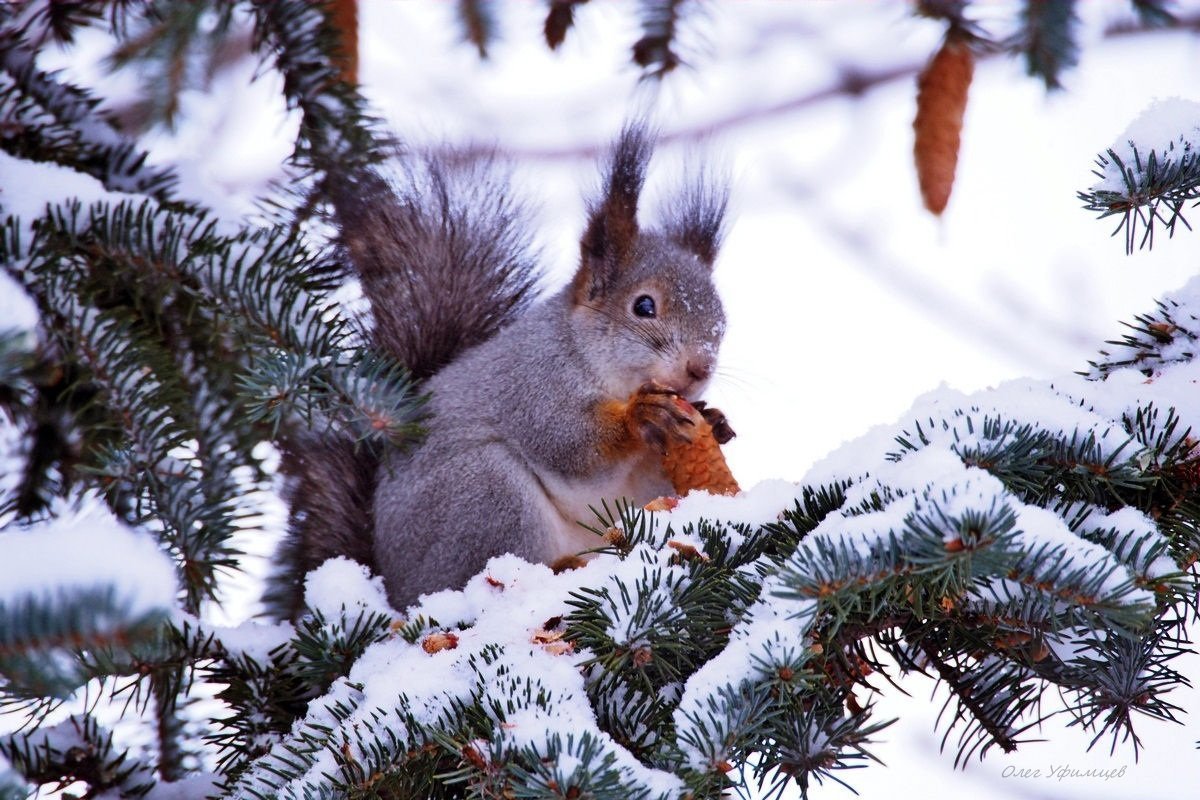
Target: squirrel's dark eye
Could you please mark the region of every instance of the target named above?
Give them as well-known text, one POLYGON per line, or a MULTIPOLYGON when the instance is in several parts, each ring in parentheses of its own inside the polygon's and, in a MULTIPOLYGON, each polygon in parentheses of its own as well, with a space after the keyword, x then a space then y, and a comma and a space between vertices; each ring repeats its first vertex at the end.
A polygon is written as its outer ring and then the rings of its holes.
POLYGON ((656 316, 656 308, 655 301, 649 295, 641 295, 635 299, 633 306, 633 312, 636 316, 648 318, 652 318, 656 316))

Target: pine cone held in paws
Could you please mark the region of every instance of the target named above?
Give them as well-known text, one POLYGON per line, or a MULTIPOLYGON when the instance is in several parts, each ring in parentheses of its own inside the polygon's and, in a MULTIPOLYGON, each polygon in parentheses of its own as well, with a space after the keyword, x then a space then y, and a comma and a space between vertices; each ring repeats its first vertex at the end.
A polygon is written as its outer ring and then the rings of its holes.
POLYGON ((681 496, 694 489, 701 489, 714 494, 732 495, 739 491, 739 486, 728 467, 719 445, 730 440, 734 435, 723 414, 715 409, 707 408, 704 403, 699 402, 694 405, 682 397, 676 397, 675 401, 679 409, 692 420, 694 428, 691 442, 672 440, 668 442, 663 465, 676 493, 681 496))

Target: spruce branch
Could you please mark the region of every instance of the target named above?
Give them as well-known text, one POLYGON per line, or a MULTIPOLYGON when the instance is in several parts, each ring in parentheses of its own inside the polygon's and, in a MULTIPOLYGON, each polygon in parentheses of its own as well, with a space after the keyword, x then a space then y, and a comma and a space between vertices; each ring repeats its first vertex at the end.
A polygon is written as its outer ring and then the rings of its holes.
POLYGON ((85 428, 93 421, 103 423, 103 414, 98 412, 89 392, 68 390, 77 384, 70 364, 53 354, 29 332, 22 331, 3 338, 8 344, 0 344, 0 359, 9 381, 0 390, 0 406, 13 426, 25 432, 26 436, 15 452, 13 469, 20 472, 20 478, 10 496, 0 499, 0 518, 32 519, 46 513, 57 499, 69 496, 76 484, 75 466, 80 457, 80 445, 70 420, 76 420, 85 428))
POLYGON ((342 613, 329 617, 318 610, 301 620, 288 641, 271 650, 265 659, 227 648, 221 641, 221 631, 209 633, 214 659, 203 671, 206 678, 225 687, 217 697, 229 706, 229 714, 217 720, 220 727, 206 739, 218 748, 218 766, 226 781, 231 783, 237 780, 289 730, 311 700, 327 692, 336 681, 346 676, 355 660, 371 645, 395 634, 392 617, 376 612, 343 608, 342 613))
POLYGON ((1056 681, 1073 701, 1066 707, 1072 723, 1094 733, 1091 746, 1107 735, 1111 738, 1110 754, 1125 741, 1132 743, 1135 757, 1143 744, 1134 727, 1134 715, 1138 714, 1165 721, 1178 722, 1176 715, 1184 710, 1163 696, 1174 689, 1192 687, 1191 681, 1171 665, 1173 661, 1191 651, 1180 619, 1164 619, 1158 624, 1152 637, 1144 640, 1092 632, 1073 642, 1075 653, 1064 665, 1056 681))
POLYGON ((108 29, 117 36, 124 34, 126 21, 133 8, 147 5, 147 0, 73 0, 69 2, 55 2, 51 0, 30 0, 24 3, 0 6, 0 19, 34 48, 40 47, 49 42, 60 44, 73 44, 76 30, 93 24, 107 16, 108 29))
POLYGON ((28 48, 18 32, 6 27, 0 27, 0 147, 20 158, 58 163, 94 176, 109 190, 146 194, 168 202, 177 179, 172 169, 146 165, 147 154, 138 149, 136 143, 121 137, 96 110, 99 101, 82 89, 62 82, 36 68, 34 51, 28 48))
POLYGON ((26 331, 19 329, 0 329, 0 407, 12 418, 16 418, 18 407, 24 405, 31 388, 31 379, 35 370, 36 360, 32 345, 33 337, 26 331))
MULTIPOLYGON (((1003 694, 998 696, 991 694, 995 689, 991 685, 979 692, 979 686, 986 682, 979 672, 964 673, 944 661, 936 646, 924 639, 919 646, 941 679, 952 691, 963 708, 969 711, 977 725, 990 739, 992 744, 999 746, 1004 752, 1014 752, 1018 747, 1013 733, 1005 722, 992 718, 992 712, 998 707, 1004 709, 1010 696, 1003 694)), ((961 751, 956 760, 956 764, 969 758, 970 751, 961 751)), ((986 743, 980 750, 981 758, 987 748, 986 743)), ((948 728, 946 738, 951 732, 948 728)))
POLYGON ((152 690, 155 696, 154 709, 154 726, 158 749, 158 770, 161 780, 170 782, 178 780, 183 777, 185 768, 184 761, 188 748, 185 741, 186 729, 179 710, 180 696, 177 692, 172 690, 172 684, 182 683, 183 676, 180 670, 171 680, 162 680, 152 683, 152 690))
POLYGON ((462 31, 462 39, 476 48, 481 58, 486 58, 488 54, 488 47, 495 38, 497 25, 493 5, 485 0, 458 0, 457 7, 458 20, 462 31))
POLYGON ((90 678, 106 674, 105 670, 91 668, 79 654, 108 648, 127 649, 140 642, 151 642, 158 636, 166 617, 164 609, 147 611, 139 609, 114 586, 54 591, 39 595, 29 594, 7 601, 0 601, 0 619, 4 620, 0 637, 0 675, 4 675, 6 692, 14 696, 65 698, 90 678))
POLYGON ((556 49, 561 45, 570 29, 574 26, 576 8, 589 0, 548 0, 549 8, 544 24, 544 37, 548 46, 552 49, 556 49))
POLYGON ((1183 304, 1177 299, 1156 300, 1156 307, 1152 312, 1135 316, 1133 323, 1122 323, 1129 331, 1120 339, 1107 342, 1109 349, 1100 350, 1100 358, 1090 362, 1090 369, 1082 374, 1093 379, 1102 379, 1115 370, 1131 367, 1141 370, 1148 378, 1165 366, 1192 360, 1200 348, 1200 311, 1183 304))
POLYGON ((253 461, 253 445, 269 436, 289 436, 298 428, 335 426, 371 443, 405 443, 413 437, 421 407, 403 370, 390 361, 363 351, 353 330, 326 299, 334 283, 330 262, 295 230, 284 228, 223 231, 202 212, 168 208, 148 201, 55 208, 34 224, 34 240, 22 243, 18 223, 10 218, 0 238, 0 253, 10 274, 25 286, 54 325, 57 348, 85 371, 78 384, 99 387, 107 401, 107 434, 93 442, 88 468, 120 505, 130 499, 132 519, 167 525, 164 536, 182 557, 192 603, 212 591, 216 570, 234 566, 225 544, 241 515, 231 513, 252 487, 234 476, 237 465, 253 461), (265 364, 295 364, 293 384, 265 364), (193 459, 179 458, 179 448, 192 453, 193 459), (202 533, 191 531, 202 520, 202 533))
POLYGON ((367 113, 365 100, 354 86, 342 80, 338 57, 341 42, 324 5, 296 0, 253 0, 252 7, 255 21, 256 49, 267 45, 274 53, 275 66, 284 77, 284 93, 289 105, 302 111, 301 126, 293 161, 300 168, 330 175, 358 175, 387 156, 390 143, 377 130, 378 122, 367 113))
POLYGON ((684 712, 678 744, 689 748, 696 754, 692 764, 699 767, 691 778, 693 786, 711 791, 728 788, 732 782, 730 774, 734 764, 746 758, 760 741, 764 724, 769 724, 782 710, 772 700, 772 687, 766 683, 747 680, 738 685, 728 684, 717 689, 700 708, 684 712))
MULTIPOLYGON (((191 606, 213 591, 216 569, 233 567, 232 553, 225 543, 233 531, 233 509, 245 491, 233 480, 230 447, 215 430, 197 422, 201 419, 219 421, 229 413, 183 374, 187 364, 168 351, 139 316, 100 300, 96 293, 108 291, 113 272, 98 286, 92 284, 91 270, 106 264, 125 263, 103 247, 129 229, 118 222, 120 209, 110 216, 106 207, 93 207, 87 219, 78 205, 53 210, 36 229, 26 265, 17 267, 22 248, 14 235, 4 248, 9 274, 21 282, 39 304, 46 319, 57 321, 54 333, 60 352, 70 353, 87 374, 88 382, 100 387, 108 407, 108 429, 119 437, 97 449, 93 467, 129 519, 161 527, 164 540, 179 555, 191 606), (179 453, 191 450, 195 459, 180 458, 179 453)), ((160 242, 148 236, 148 257, 139 263, 161 263, 162 252, 153 248, 160 242)), ((148 274, 152 286, 157 276, 148 274)))
POLYGON ((394 633, 392 616, 378 612, 361 609, 353 614, 348 611, 331 620, 318 610, 305 617, 298 626, 291 647, 295 653, 295 669, 297 678, 317 693, 324 693, 335 680, 348 674, 353 663, 370 645, 388 638, 394 633))
POLYGON ((544 800, 556 800, 563 797, 593 797, 597 800, 653 800, 662 796, 622 775, 613 753, 599 743, 592 734, 585 732, 581 734, 552 734, 543 747, 527 747, 507 770, 513 785, 522 786, 522 796, 544 800))
POLYGON ((155 785, 153 772, 148 765, 116 746, 111 732, 103 728, 89 715, 75 715, 54 726, 0 738, 0 752, 25 779, 37 785, 47 785, 64 788, 75 782, 86 783, 88 798, 115 791, 120 797, 143 798, 155 785))
POLYGON ((1142 23, 1148 27, 1168 27, 1178 23, 1178 19, 1170 10, 1171 0, 1131 0, 1134 9, 1142 23))
MULTIPOLYGON (((212 595, 217 569, 235 566, 226 541, 232 533, 230 513, 239 498, 227 476, 217 474, 215 483, 194 463, 171 454, 184 449, 191 436, 173 411, 185 402, 177 381, 170 380, 173 367, 170 356, 132 320, 118 313, 83 304, 79 298, 84 276, 79 269, 80 263, 69 256, 41 264, 67 268, 54 274, 21 273, 13 277, 24 278, 26 289, 36 298, 45 316, 56 321, 55 333, 64 352, 74 353, 107 400, 113 427, 128 436, 121 448, 129 447, 128 469, 114 476, 109 462, 110 489, 133 499, 131 519, 162 526, 163 541, 179 555, 191 608, 196 608, 201 597, 212 595)), ((67 230, 80 211, 77 206, 58 217, 59 231, 67 230)))
POLYGON ((1077 192, 1086 209, 1097 213, 1101 219, 1120 214, 1120 219, 1113 235, 1123 232, 1127 254, 1136 249, 1152 247, 1154 234, 1159 225, 1172 237, 1178 224, 1191 229, 1183 213, 1187 204, 1200 198, 1200 160, 1189 142, 1171 142, 1165 150, 1142 151, 1136 143, 1130 141, 1128 150, 1121 152, 1111 148, 1097 157, 1094 172, 1101 181, 1088 190, 1077 192))
POLYGON ((234 26, 236 4, 200 0, 185 2, 177 0, 155 0, 141 3, 141 14, 127 13, 120 18, 125 21, 119 42, 107 60, 106 67, 113 71, 137 64, 142 75, 140 97, 135 103, 115 113, 127 129, 143 129, 156 122, 163 122, 169 129, 174 126, 179 109, 180 95, 185 89, 202 86, 207 89, 220 69, 249 52, 249 37, 234 26))
POLYGON ((831 780, 853 791, 848 782, 838 776, 841 771, 864 767, 867 760, 882 763, 867 749, 872 737, 893 724, 895 720, 870 722, 871 710, 869 706, 853 714, 843 714, 841 697, 834 697, 832 702, 795 703, 785 713, 774 718, 768 726, 769 738, 761 745, 762 757, 752 766, 759 790, 766 789, 766 796, 781 800, 790 783, 794 781, 803 798, 809 797, 808 792, 814 782, 819 785, 831 780))
POLYGON ((1079 22, 1075 10, 1075 0, 1058 0, 1054 2, 1042 2, 1038 0, 1026 0, 1020 14, 1021 29, 1011 46, 1025 55, 1027 74, 1042 78, 1048 90, 1061 89, 1060 74, 1078 63, 1078 46, 1075 30, 1079 22))

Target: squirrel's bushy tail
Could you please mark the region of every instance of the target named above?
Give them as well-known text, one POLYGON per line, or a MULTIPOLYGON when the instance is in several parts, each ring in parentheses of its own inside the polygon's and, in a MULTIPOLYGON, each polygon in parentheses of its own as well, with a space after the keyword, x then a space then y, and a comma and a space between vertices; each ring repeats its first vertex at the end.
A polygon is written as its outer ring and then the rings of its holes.
POLYGON ((376 453, 344 434, 311 432, 294 438, 282 447, 281 469, 286 479, 284 498, 289 507, 288 529, 276 555, 263 599, 266 614, 278 619, 295 619, 304 607, 304 579, 307 573, 329 558, 343 556, 371 567, 373 558, 371 535, 373 497, 379 460, 376 453))
POLYGON ((372 309, 374 345, 401 361, 416 379, 428 378, 465 349, 486 340, 521 313, 532 301, 539 275, 528 232, 529 226, 524 206, 513 197, 508 178, 489 156, 468 156, 451 152, 406 161, 401 182, 390 182, 374 172, 355 182, 340 182, 331 189, 340 237, 372 309))
MULTIPOLYGON (((387 177, 375 171, 353 176, 331 176, 327 188, 342 249, 359 280, 370 314, 364 326, 374 347, 401 362, 418 381, 430 377, 467 348, 483 342, 522 313, 533 300, 540 276, 531 243, 525 207, 513 197, 508 176, 490 156, 476 157, 451 152, 421 157, 413 155, 403 158, 396 175, 387 177)), ((288 480, 285 496, 291 511, 289 527, 264 599, 268 614, 282 618, 295 617, 303 607, 303 575, 330 557, 342 555, 373 567, 373 500, 380 455, 343 433, 313 433, 294 438, 284 447, 281 468, 288 480)))

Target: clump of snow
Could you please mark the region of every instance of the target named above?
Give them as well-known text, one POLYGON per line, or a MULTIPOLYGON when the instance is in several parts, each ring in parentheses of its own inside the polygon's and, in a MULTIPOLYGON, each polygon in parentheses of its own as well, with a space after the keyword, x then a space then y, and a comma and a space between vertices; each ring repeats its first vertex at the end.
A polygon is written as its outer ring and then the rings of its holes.
POLYGON ((1104 191, 1124 192, 1128 190, 1127 180, 1132 179, 1135 187, 1145 171, 1151 152, 1160 163, 1165 157, 1175 159, 1186 153, 1193 153, 1200 142, 1200 103, 1175 97, 1155 100, 1132 122, 1110 148, 1122 162, 1127 173, 1112 159, 1103 168, 1104 177, 1092 187, 1093 191, 1104 191))
MULTIPOLYGON (((866 474, 869 468, 883 460, 889 452, 895 449, 896 425, 881 424, 872 427, 865 433, 835 449, 817 461, 807 470, 800 484, 815 487, 832 485, 841 481, 858 479, 866 474)), ((920 406, 923 398, 914 405, 914 410, 920 406)), ((940 391, 950 391, 943 386, 940 391)))
POLYGON ((390 614, 394 613, 387 603, 382 581, 380 577, 372 577, 366 567, 347 558, 339 557, 328 560, 308 575, 305 582, 305 601, 308 608, 331 618, 339 617, 345 609, 360 609, 367 612, 390 614))
POLYGON ((1200 103, 1176 97, 1156 99, 1136 118, 1131 122, 1117 143, 1136 143, 1143 152, 1150 150, 1164 151, 1179 145, 1190 150, 1200 138, 1200 103))
POLYGON ((272 652, 288 643, 295 634, 295 627, 287 622, 270 623, 252 619, 235 626, 202 625, 205 632, 213 635, 229 655, 236 657, 243 657, 264 665, 270 663, 272 652))
POLYGON ((45 214, 48 206, 76 199, 85 206, 95 202, 120 202, 138 196, 109 191, 96 179, 83 173, 52 163, 25 161, 0 152, 0 218, 15 216, 21 221, 20 240, 22 247, 28 247, 32 237, 32 222, 45 214))
POLYGON ((682 497, 675 508, 660 514, 660 520, 678 530, 690 522, 694 523, 702 520, 735 522, 756 526, 779 520, 782 510, 789 508, 800 493, 799 485, 785 480, 766 480, 734 496, 716 495, 703 491, 693 491, 682 497))
POLYGON ((1110 513, 1092 513, 1078 525, 1079 533, 1108 541, 1107 546, 1117 558, 1128 564, 1147 580, 1160 579, 1178 572, 1179 568, 1168 555, 1168 539, 1145 513, 1133 507, 1124 507, 1110 513))
POLYGON ((0 336, 12 335, 16 331, 31 331, 38 321, 36 307, 24 289, 6 273, 0 271, 0 317, 4 322, 0 332, 0 336))
POLYGON ((118 604, 127 605, 130 614, 141 615, 157 611, 168 612, 176 606, 177 578, 174 564, 150 535, 130 529, 115 518, 99 498, 87 496, 75 507, 59 508, 52 519, 29 528, 16 528, 12 525, 0 531, 0 547, 5 555, 0 561, 0 602, 11 604, 30 597, 48 600, 82 590, 111 589, 118 604))
POLYGON ((1147 608, 1153 607, 1154 596, 1144 589, 1132 588, 1134 577, 1126 566, 1102 547, 1080 538, 1070 531, 1060 516, 1046 509, 1020 503, 1017 507, 1017 524, 1024 550, 1033 554, 1038 546, 1050 546, 1043 552, 1045 557, 1029 565, 1034 571, 1034 580, 1047 580, 1052 571, 1071 568, 1084 571, 1089 578, 1104 578, 1096 587, 1102 597, 1107 597, 1129 606, 1141 605, 1147 608))

